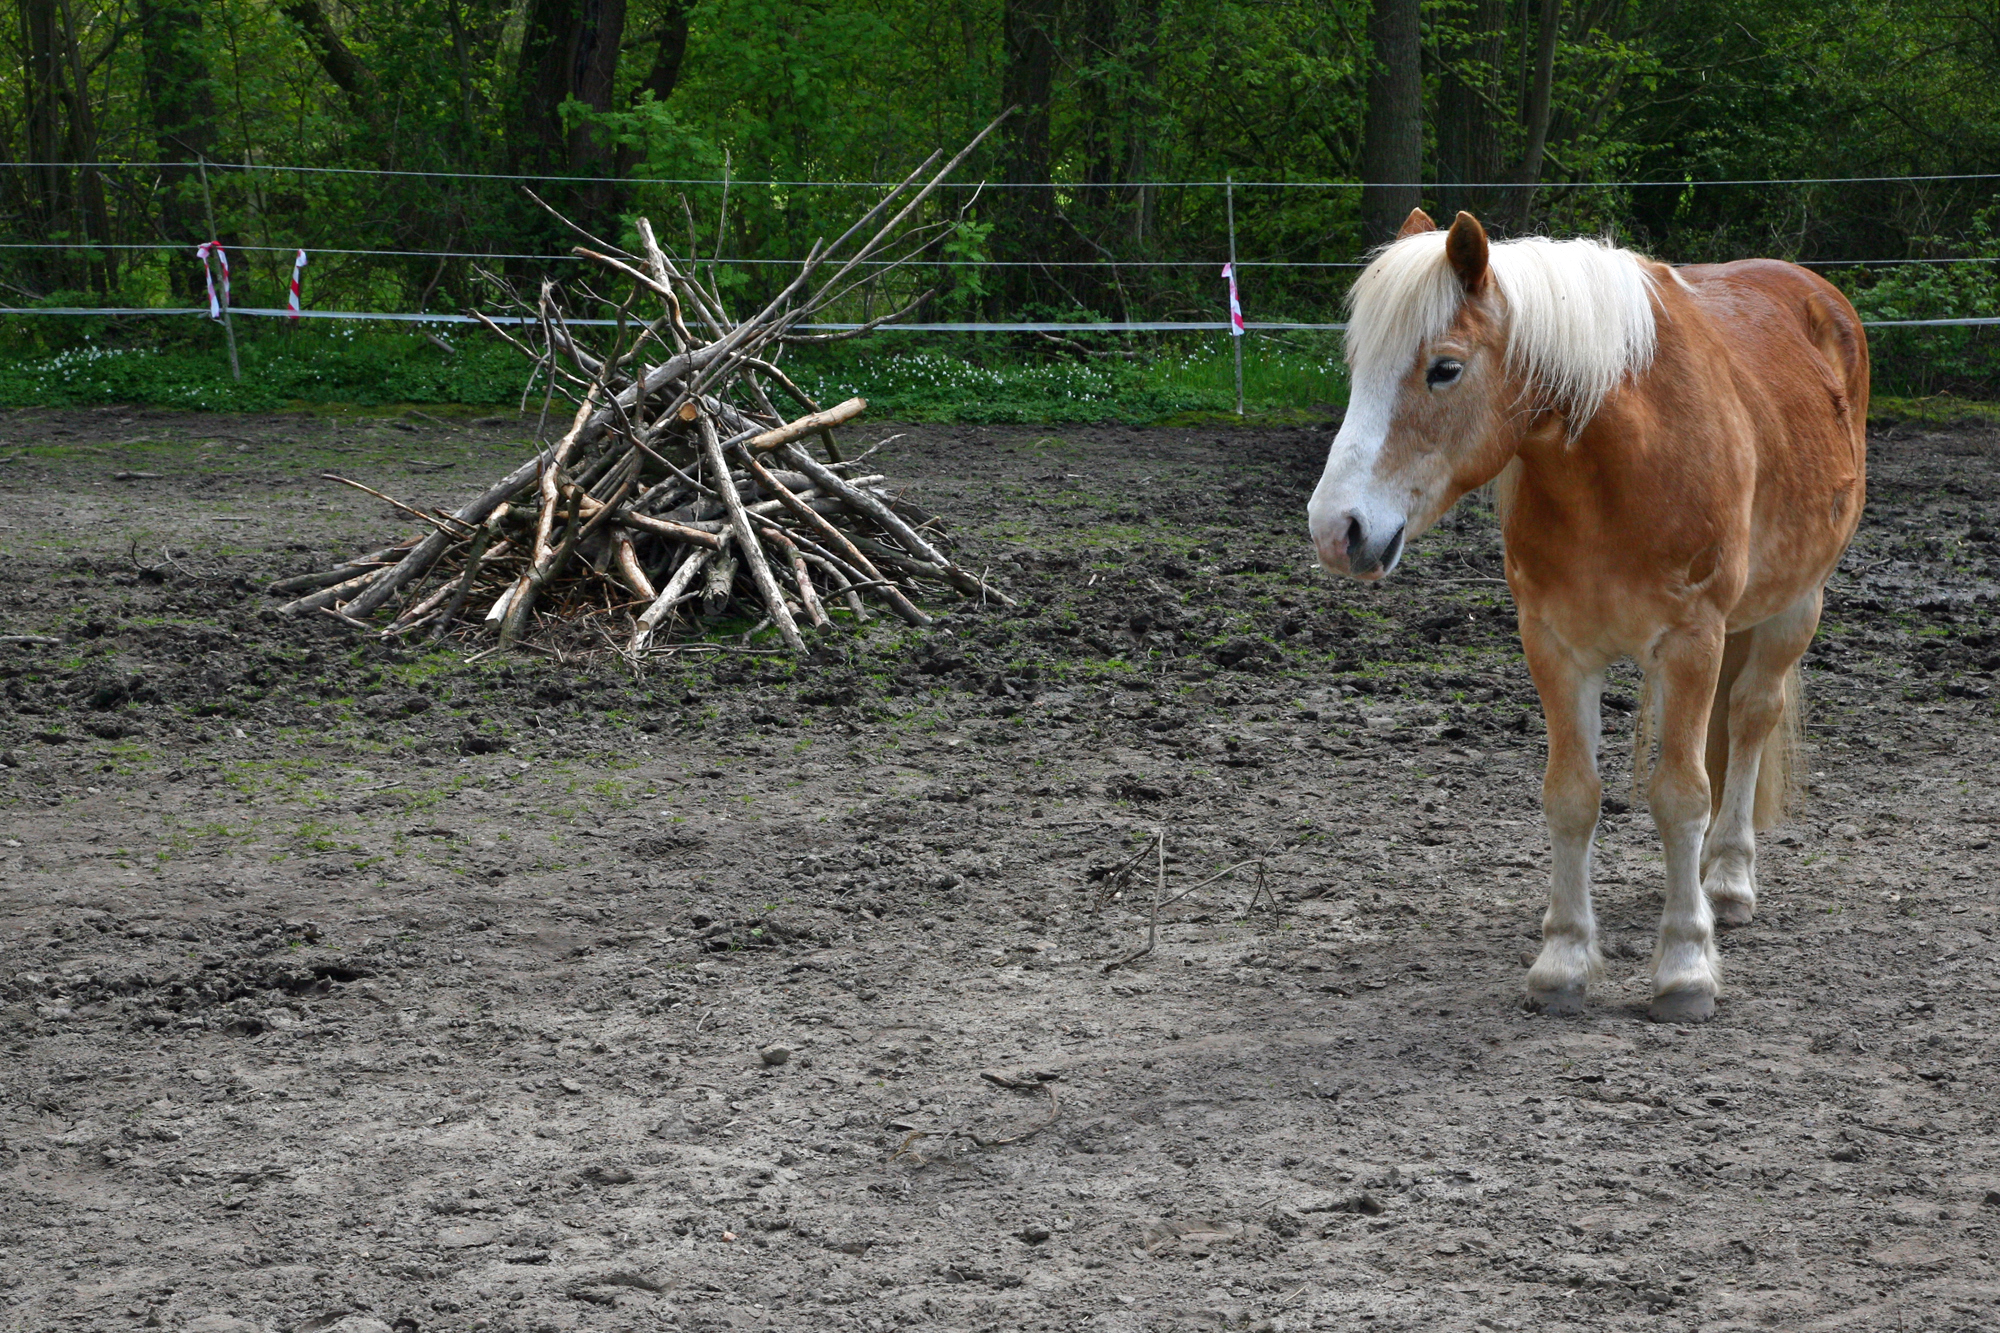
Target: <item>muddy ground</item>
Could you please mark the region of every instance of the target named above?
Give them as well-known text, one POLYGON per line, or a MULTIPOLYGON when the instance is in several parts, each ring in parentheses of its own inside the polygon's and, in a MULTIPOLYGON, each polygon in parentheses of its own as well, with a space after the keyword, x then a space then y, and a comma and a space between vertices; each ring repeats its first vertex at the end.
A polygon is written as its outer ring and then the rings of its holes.
POLYGON ((400 532, 382 504, 319 479, 329 467, 425 502, 455 502, 523 453, 511 422, 214 417, 110 409, 0 417, 0 966, 0 1328, 200 1330, 1099 1329, 2000 1329, 1996 714, 1999 438, 1991 429, 1877 431, 1869 515, 1809 662, 1811 803, 1764 844, 1759 920, 1723 940, 1728 993, 1714 1024, 1683 1030, 1643 1021, 1660 861, 1626 783, 1632 678, 1614 684, 1601 905, 1613 967, 1581 1020, 1538 1019, 1519 1007, 1548 864, 1537 802, 1542 729, 1514 638, 1491 516, 1469 506, 1421 543, 1387 587, 1337 586, 1312 568, 1301 526, 1325 431, 911 428, 883 457, 1024 607, 958 605, 928 637, 879 623, 829 634, 810 663, 732 652, 624 667, 365 645, 333 620, 277 621, 260 586, 400 532), (1145 880, 1095 910, 1108 871, 1164 827, 1170 892, 1263 853, 1276 910, 1241 873, 1168 908, 1152 954, 1105 973, 1145 939, 1145 880))

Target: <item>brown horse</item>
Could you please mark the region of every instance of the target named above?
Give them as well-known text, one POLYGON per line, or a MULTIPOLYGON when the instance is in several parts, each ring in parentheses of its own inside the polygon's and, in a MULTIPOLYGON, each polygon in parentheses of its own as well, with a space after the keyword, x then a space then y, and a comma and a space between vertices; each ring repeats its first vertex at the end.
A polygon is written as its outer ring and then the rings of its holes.
POLYGON ((1790 786, 1799 695, 1797 664, 1818 624, 1825 582, 1841 558, 1863 510, 1869 360, 1859 317, 1837 289, 1807 270, 1771 259, 1673 268, 1595 241, 1530 238, 1494 244, 1466 212, 1443 234, 1419 209, 1359 277, 1350 298, 1351 403, 1308 508, 1319 559, 1333 572, 1371 581, 1391 572, 1405 546, 1469 491, 1493 480, 1523 647, 1547 720, 1548 754, 1543 796, 1554 856, 1542 948, 1527 977, 1530 1004, 1552 1013, 1580 1012, 1587 982, 1602 969, 1590 898, 1590 859, 1599 810, 1600 697, 1606 665, 1631 657, 1646 674, 1636 769, 1664 847, 1666 893, 1653 967, 1653 1019, 1686 1022, 1711 1018, 1719 985, 1714 926, 1749 922, 1755 902, 1755 832, 1776 822, 1790 786), (1648 733, 1657 737, 1657 758, 1647 770, 1648 733))

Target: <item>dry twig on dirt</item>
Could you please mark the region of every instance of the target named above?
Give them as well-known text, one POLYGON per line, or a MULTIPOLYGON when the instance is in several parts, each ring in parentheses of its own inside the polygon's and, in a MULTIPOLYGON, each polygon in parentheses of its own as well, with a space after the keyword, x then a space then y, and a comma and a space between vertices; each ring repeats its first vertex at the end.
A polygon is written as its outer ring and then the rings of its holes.
POLYGON ((544 283, 515 336, 481 315, 488 328, 523 353, 550 396, 570 385, 577 410, 562 437, 452 513, 426 512, 346 477, 327 477, 384 500, 431 529, 424 537, 270 585, 272 593, 299 594, 281 609, 292 614, 319 613, 386 636, 428 633, 569 651, 597 651, 608 643, 631 663, 655 649, 681 621, 737 618, 772 627, 789 651, 805 648, 804 630, 828 626, 830 606, 865 620, 864 600, 873 598, 910 625, 930 624, 917 599, 935 590, 1012 605, 1009 597, 946 555, 935 518, 888 491, 839 452, 832 431, 858 418, 868 405, 859 397, 823 408, 777 365, 795 327, 881 273, 911 263, 949 231, 920 208, 997 125, 997 121, 941 167, 936 153, 831 244, 816 243, 791 280, 755 314, 732 321, 712 277, 670 256, 644 218, 636 224, 643 255, 629 254, 560 219, 591 242, 574 250, 628 289, 616 309, 617 336, 600 348, 585 346, 555 285, 544 283), (804 411, 789 419, 773 404, 767 385, 804 411), (816 438, 827 455, 824 462, 804 446, 816 438))
POLYGON ((1150 852, 1157 859, 1151 900, 1146 942, 1125 955, 1102 964, 1101 971, 1107 974, 1148 955, 1157 947, 1161 910, 1177 903, 1213 883, 1233 876, 1238 871, 1253 867, 1256 875, 1243 910, 1246 916, 1255 911, 1260 901, 1266 902, 1274 913, 1283 915, 1283 905, 1267 882, 1269 852, 1224 867, 1172 896, 1166 896, 1166 829, 1161 828, 1128 859, 1108 872, 1100 882, 1092 904, 1092 914, 1100 913, 1106 903, 1124 891, 1133 875, 1150 852))
MULTIPOLYGON (((1157 832, 1149 845, 1157 856, 1157 872, 1154 882, 1147 938, 1144 944, 1122 957, 1105 963, 1101 970, 1107 974, 1153 952, 1157 945, 1159 930, 1159 914, 1164 894, 1166 873, 1165 832, 1164 827, 1157 832)), ((1128 865, 1134 867, 1147 849, 1143 849, 1128 865)))
POLYGON ((987 1137, 966 1128, 941 1131, 915 1130, 907 1134, 889 1160, 893 1163, 907 1156, 921 1164, 924 1160, 915 1150, 915 1145, 925 1139, 962 1140, 980 1148, 992 1148, 1018 1143, 1052 1126, 1060 1117, 1060 1106, 1053 1082, 1043 1082, 1038 1085, 1048 1095, 1048 1110, 1045 1119, 1014 1134, 1004 1137, 987 1137))

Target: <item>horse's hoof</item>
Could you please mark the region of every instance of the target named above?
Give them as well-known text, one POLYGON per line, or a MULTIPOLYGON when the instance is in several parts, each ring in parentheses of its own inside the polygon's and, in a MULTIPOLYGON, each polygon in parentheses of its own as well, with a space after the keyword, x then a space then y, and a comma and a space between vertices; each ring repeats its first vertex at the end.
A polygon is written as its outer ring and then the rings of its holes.
POLYGON ((1733 899, 1717 899, 1712 902, 1713 917, 1716 925, 1722 927, 1740 927, 1752 923, 1755 906, 1751 903, 1733 899))
POLYGON ((1553 1017, 1576 1017, 1584 1013, 1586 1006, 1586 994, 1582 987, 1554 990, 1529 990, 1526 999, 1526 1008, 1530 1011, 1553 1017))
POLYGON ((1672 992, 1654 997, 1648 1011, 1648 1018, 1655 1023, 1696 1024, 1706 1022, 1713 1018, 1716 1008, 1715 997, 1705 992, 1691 990, 1672 992))

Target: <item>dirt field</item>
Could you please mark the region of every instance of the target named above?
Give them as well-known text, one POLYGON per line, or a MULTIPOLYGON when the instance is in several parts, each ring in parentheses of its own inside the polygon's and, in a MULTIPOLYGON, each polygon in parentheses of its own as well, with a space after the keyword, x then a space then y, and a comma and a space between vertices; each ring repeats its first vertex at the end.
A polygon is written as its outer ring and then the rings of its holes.
POLYGON ((260 587, 400 531, 381 504, 317 478, 330 467, 423 502, 456 501, 523 453, 513 425, 101 411, 0 416, 0 634, 60 640, 0 644, 0 1328, 533 1333, 573 1329, 2000 1329, 2000 946, 1995 930, 2000 435, 1897 427, 1876 437, 1870 512, 1811 658, 1810 807, 1764 843, 1758 922, 1723 939, 1728 994, 1707 1028, 1655 1028, 1642 1019, 1660 867, 1648 819, 1626 805, 1631 677, 1614 686, 1600 906, 1613 966, 1583 1020, 1538 1019, 1519 1007, 1548 863, 1537 805, 1542 741, 1487 513, 1458 513, 1381 589, 1334 584, 1311 568, 1302 511, 1329 437, 1321 431, 913 429, 883 457, 1024 608, 958 606, 928 638, 881 623, 830 635, 813 663, 734 653, 624 668, 365 646, 335 621, 277 622, 260 587), (1147 880, 1095 911, 1105 873, 1164 827, 1169 894, 1263 852, 1277 911, 1239 873, 1169 907, 1152 954, 1105 973, 1146 938, 1147 880))

